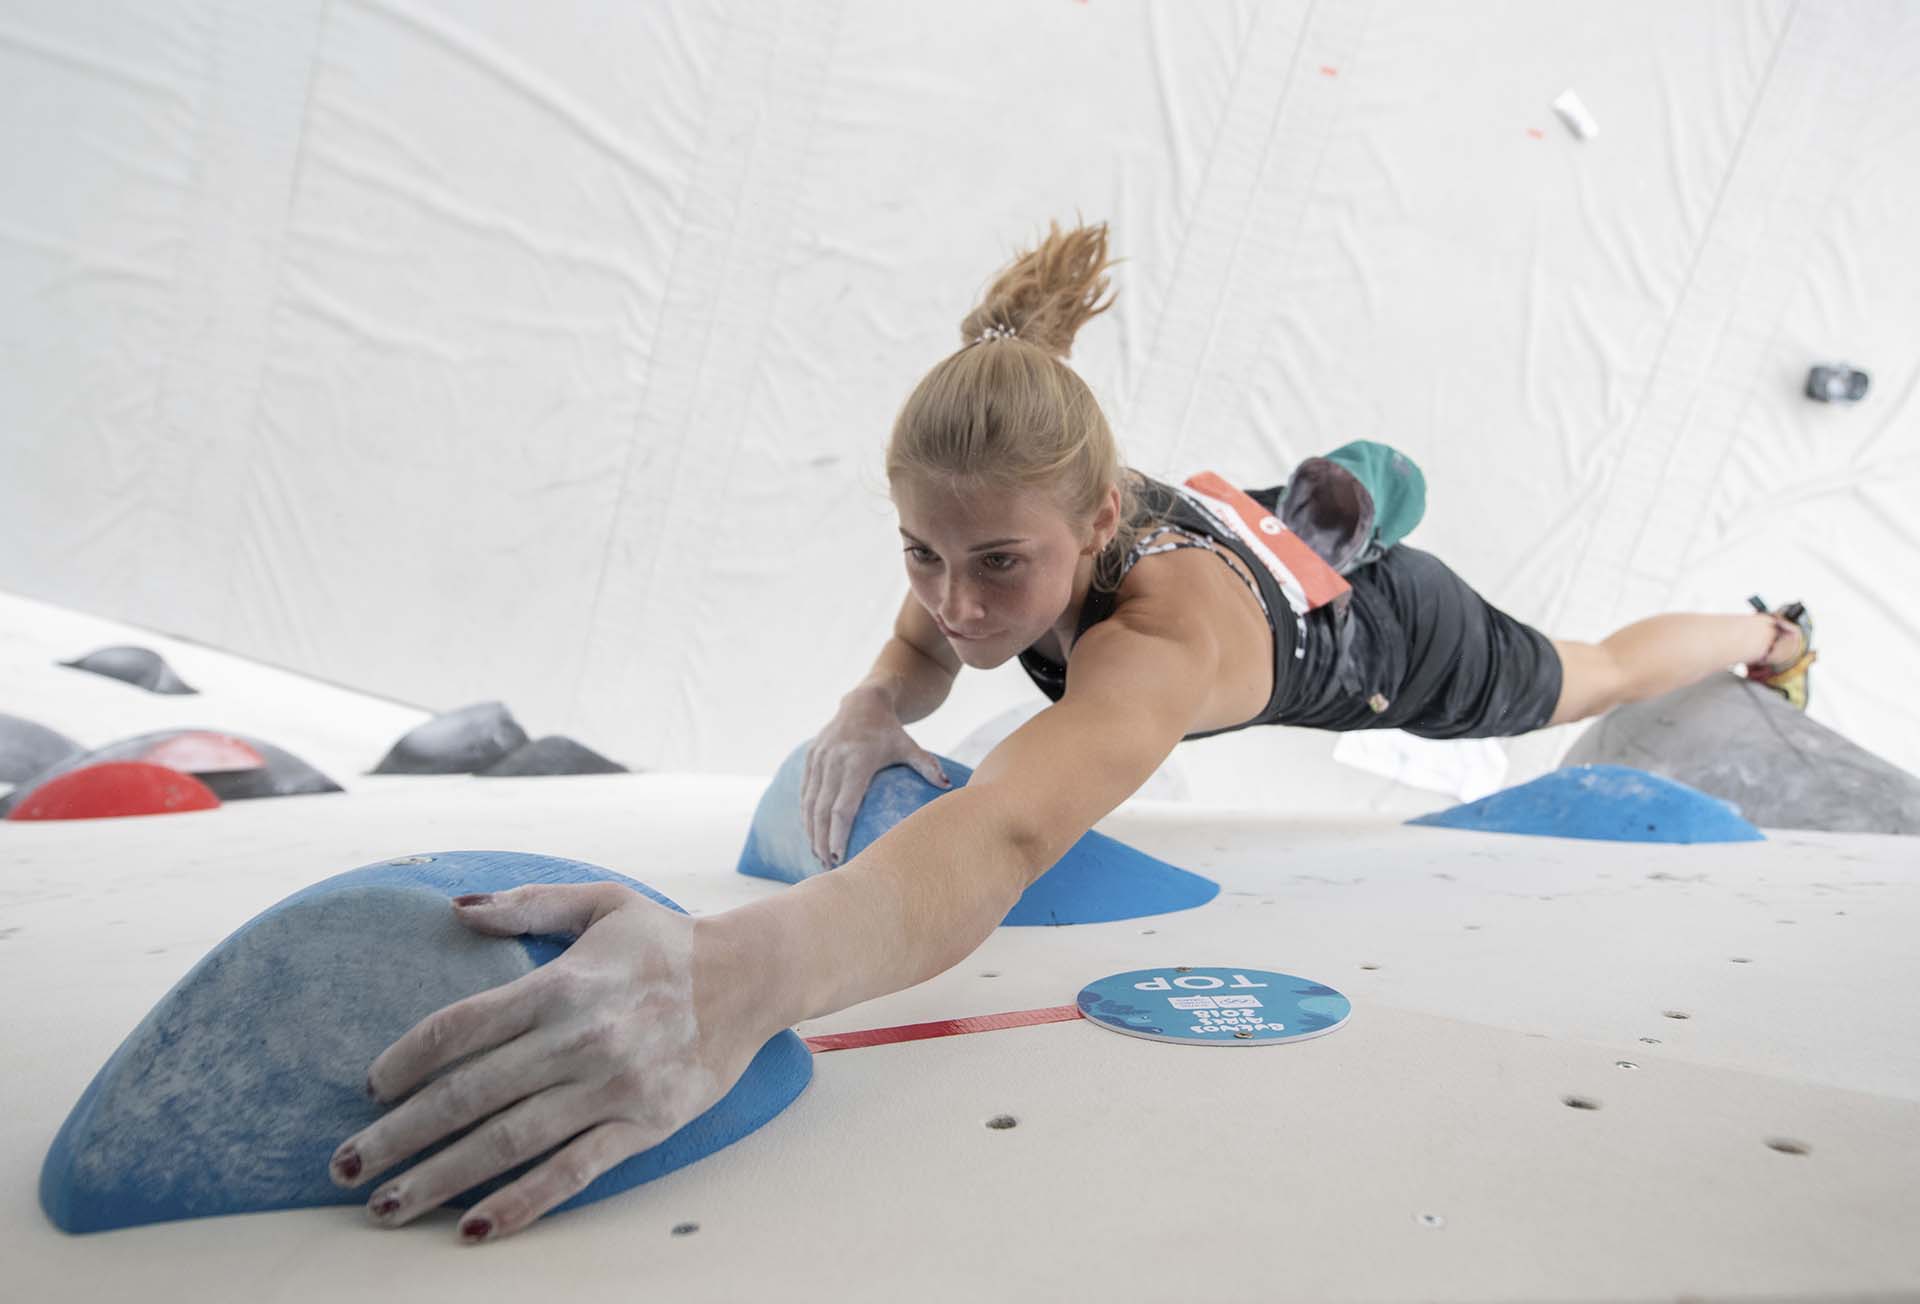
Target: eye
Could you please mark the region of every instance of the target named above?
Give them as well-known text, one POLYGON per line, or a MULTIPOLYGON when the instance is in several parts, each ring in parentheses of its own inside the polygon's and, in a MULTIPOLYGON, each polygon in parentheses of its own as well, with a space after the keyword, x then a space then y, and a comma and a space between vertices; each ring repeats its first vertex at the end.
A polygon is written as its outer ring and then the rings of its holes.
POLYGON ((931 551, 923 546, 917 545, 909 545, 903 550, 910 561, 919 564, 927 564, 937 559, 931 551))
POLYGON ((1017 567, 1021 559, 1011 554, 988 554, 982 560, 982 564, 987 570, 997 573, 1005 573, 1009 572, 1017 567))

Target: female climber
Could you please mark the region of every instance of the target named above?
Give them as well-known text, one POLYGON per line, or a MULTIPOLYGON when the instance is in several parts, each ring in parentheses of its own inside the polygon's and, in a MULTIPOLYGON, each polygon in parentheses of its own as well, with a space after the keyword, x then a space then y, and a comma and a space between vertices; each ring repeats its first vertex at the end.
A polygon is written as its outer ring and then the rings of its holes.
POLYGON ((370 1066, 368 1092, 397 1106, 335 1152, 334 1180, 351 1187, 466 1129, 468 1135, 371 1193, 368 1212, 380 1225, 400 1225, 481 1181, 560 1146, 543 1164, 476 1204, 458 1223, 467 1242, 517 1232, 626 1157, 656 1145, 720 1100, 768 1038, 795 1023, 922 982, 961 961, 990 934, 1029 885, 1150 776, 1181 740, 1268 723, 1335 729, 1390 727, 1439 738, 1516 735, 1671 691, 1733 664, 1802 705, 1813 651, 1805 612, 1655 615, 1593 644, 1550 639, 1492 607, 1437 559, 1398 541, 1418 517, 1424 494, 1417 468, 1390 448, 1362 442, 1301 464, 1285 486, 1245 493, 1210 475, 1173 487, 1126 469, 1094 395, 1065 361, 1079 326, 1109 308, 1105 224, 1051 232, 1003 270, 961 325, 962 345, 919 382, 897 417, 885 457, 910 589, 888 643, 810 746, 800 800, 808 837, 826 872, 751 905, 696 919, 675 914, 618 885, 532 886, 456 902, 458 917, 481 933, 579 933, 565 955, 515 982, 449 1006, 419 1023, 370 1066), (908 816, 843 865, 849 829, 872 776, 896 763, 950 787, 937 761, 904 732, 944 701, 961 667, 992 668, 1015 658, 1054 703, 999 743, 964 786, 908 816))

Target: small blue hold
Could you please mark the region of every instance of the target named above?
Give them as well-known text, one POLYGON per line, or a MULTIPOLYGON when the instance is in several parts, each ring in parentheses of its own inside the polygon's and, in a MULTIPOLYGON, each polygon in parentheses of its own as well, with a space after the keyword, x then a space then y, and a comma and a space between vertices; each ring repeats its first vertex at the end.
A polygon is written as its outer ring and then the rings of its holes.
MULTIPOLYGON (((1194 908, 1211 900, 1219 893, 1219 884, 1147 855, 1100 833, 1089 832, 1029 887, 1002 922, 1014 926, 1045 926, 1118 921, 1194 908)), ((787 757, 760 800, 737 868, 741 873, 793 884, 824 870, 806 838, 799 799, 808 745, 804 744, 787 757)), ((855 817, 847 845, 847 860, 852 859, 896 824, 946 793, 907 766, 895 765, 876 773, 855 817)), ((957 789, 968 784, 972 769, 942 756, 939 763, 957 789)))
POLYGON ((1473 830, 1610 841, 1689 844, 1764 841, 1764 834, 1739 814, 1734 805, 1667 778, 1638 769, 1616 765, 1587 765, 1563 768, 1479 800, 1407 821, 1411 824, 1473 830))

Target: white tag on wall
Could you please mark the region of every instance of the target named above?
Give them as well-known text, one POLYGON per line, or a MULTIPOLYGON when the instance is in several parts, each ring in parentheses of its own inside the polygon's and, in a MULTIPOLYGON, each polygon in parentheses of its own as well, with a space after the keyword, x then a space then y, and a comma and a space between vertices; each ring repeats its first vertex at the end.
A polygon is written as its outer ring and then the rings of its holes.
POLYGON ((1598 136, 1599 128, 1591 113, 1573 90, 1568 89, 1553 101, 1552 108, 1577 138, 1587 141, 1598 136))

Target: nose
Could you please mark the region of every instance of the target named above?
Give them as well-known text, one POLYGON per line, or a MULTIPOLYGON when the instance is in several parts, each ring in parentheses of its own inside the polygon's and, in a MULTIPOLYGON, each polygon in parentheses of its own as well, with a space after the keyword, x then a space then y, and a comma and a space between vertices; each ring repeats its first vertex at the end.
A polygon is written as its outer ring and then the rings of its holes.
POLYGON ((937 615, 950 629, 965 630, 979 623, 984 613, 984 605, 964 577, 949 575, 941 591, 937 615))

